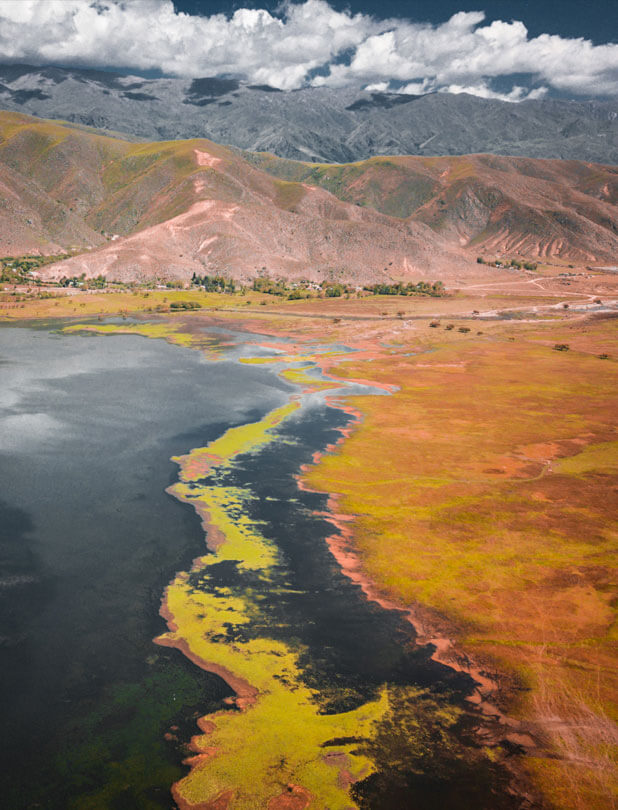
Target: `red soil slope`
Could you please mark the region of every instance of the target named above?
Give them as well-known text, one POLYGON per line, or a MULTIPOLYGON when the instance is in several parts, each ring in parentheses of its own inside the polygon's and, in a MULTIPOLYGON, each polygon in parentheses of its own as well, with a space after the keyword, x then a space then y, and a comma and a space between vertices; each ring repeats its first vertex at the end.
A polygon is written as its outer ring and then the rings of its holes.
POLYGON ((556 257, 566 261, 593 262, 616 255, 618 232, 618 168, 575 161, 546 160, 488 155, 472 155, 449 157, 379 157, 353 164, 335 165, 298 163, 261 154, 248 157, 253 164, 278 177, 314 183, 331 191, 340 198, 361 205, 370 205, 383 213, 410 221, 425 223, 450 242, 491 257, 502 255, 536 258, 556 257))
POLYGON ((102 274, 115 280, 190 278, 193 272, 247 278, 266 271, 272 276, 366 282, 388 279, 450 279, 492 272, 474 263, 476 254, 558 258, 580 262, 613 262, 618 253, 618 172, 613 168, 581 163, 486 156, 431 158, 379 158, 345 166, 301 164, 263 155, 251 156, 202 140, 136 144, 89 130, 9 113, 0 113, 0 182, 5 204, 0 210, 0 252, 8 256, 31 252, 53 253, 74 249, 87 252, 44 269, 49 277, 102 274))

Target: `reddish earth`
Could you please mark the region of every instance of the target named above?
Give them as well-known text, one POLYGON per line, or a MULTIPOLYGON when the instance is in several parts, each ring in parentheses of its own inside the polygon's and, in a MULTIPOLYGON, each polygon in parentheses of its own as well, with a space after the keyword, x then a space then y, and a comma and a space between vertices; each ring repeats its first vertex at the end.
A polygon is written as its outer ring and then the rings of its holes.
POLYGON ((104 275, 113 280, 189 279, 193 273, 251 279, 261 272, 290 279, 333 280, 362 284, 385 280, 500 280, 500 271, 476 263, 476 256, 545 259, 555 257, 564 262, 613 264, 618 253, 618 169, 585 163, 478 155, 438 158, 378 158, 345 166, 302 164, 266 156, 245 159, 241 154, 206 140, 137 144, 89 131, 12 113, 0 113, 0 185, 6 204, 0 214, 0 237, 6 254, 77 252, 81 254, 43 269, 45 277, 104 275))
MULTIPOLYGON (((210 516, 204 504, 200 503, 197 499, 189 499, 174 491, 174 497, 183 502, 190 504, 201 519, 201 525, 205 533, 206 545, 209 550, 215 552, 225 543, 225 537, 221 530, 214 526, 210 522, 210 516)), ((206 471, 210 468, 205 466, 204 475, 206 475, 206 471)))
POLYGON ((289 784, 285 791, 278 796, 271 799, 268 803, 268 810, 304 810, 311 802, 312 797, 309 791, 301 786, 289 784))

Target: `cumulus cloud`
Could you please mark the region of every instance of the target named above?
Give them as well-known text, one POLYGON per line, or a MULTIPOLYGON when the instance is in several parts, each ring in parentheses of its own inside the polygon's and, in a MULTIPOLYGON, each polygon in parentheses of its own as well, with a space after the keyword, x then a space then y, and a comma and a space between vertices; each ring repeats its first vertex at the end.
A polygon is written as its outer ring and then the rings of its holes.
MULTIPOLYGON (((494 99, 514 103, 526 100, 533 100, 542 98, 547 95, 548 89, 543 87, 528 89, 519 85, 514 85, 509 92, 501 92, 491 89, 486 82, 482 81, 476 84, 466 85, 453 84, 439 88, 439 92, 458 94, 464 93, 488 99, 494 99)), ((410 89, 405 92, 412 92, 410 89)))
POLYGON ((522 21, 485 23, 484 12, 460 12, 441 25, 420 24, 401 19, 380 20, 364 14, 333 10, 325 0, 283 4, 278 15, 263 9, 239 9, 229 16, 220 13, 207 17, 177 12, 169 0, 0 0, 0 59, 4 61, 96 67, 121 67, 141 71, 159 69, 164 75, 189 77, 231 75, 289 90, 308 84, 337 87, 356 85, 414 93, 435 91, 466 92, 490 98, 505 98, 513 102, 541 96, 548 88, 578 95, 618 95, 618 44, 593 45, 590 41, 545 34, 531 39, 522 21), (492 88, 491 81, 515 74, 528 75, 536 89, 525 88, 521 83, 502 93, 492 88))

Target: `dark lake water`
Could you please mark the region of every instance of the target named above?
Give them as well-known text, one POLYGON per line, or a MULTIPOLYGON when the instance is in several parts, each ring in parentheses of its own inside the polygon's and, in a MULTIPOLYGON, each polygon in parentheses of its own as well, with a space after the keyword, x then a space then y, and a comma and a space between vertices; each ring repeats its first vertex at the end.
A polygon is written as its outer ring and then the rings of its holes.
MULTIPOLYGON (((181 741, 195 732, 195 717, 217 709, 231 692, 223 681, 196 668, 177 651, 152 645, 152 638, 166 628, 158 613, 162 592, 176 571, 185 570, 204 547, 203 532, 192 509, 164 493, 178 472, 170 457, 207 444, 233 425, 254 421, 288 400, 294 389, 267 368, 238 364, 232 347, 216 363, 205 359, 197 352, 134 336, 62 336, 48 329, 0 328, 0 706, 2 715, 0 785, 3 807, 20 808, 174 808, 168 788, 185 772, 178 743, 164 741, 164 732, 174 726, 181 741)), ((334 440, 348 416, 317 399, 279 430, 282 438, 227 471, 228 483, 253 490, 252 515, 282 552, 290 597, 272 604, 272 625, 283 638, 299 640, 305 650, 305 678, 317 689, 324 687, 324 711, 344 711, 374 696, 382 683, 411 684, 429 689, 434 700, 460 705, 471 686, 469 680, 430 660, 431 650, 414 646, 413 630, 400 614, 367 602, 361 591, 341 574, 324 541, 333 527, 313 512, 325 510, 325 496, 297 490, 294 474, 316 452, 334 440)), ((462 763, 461 751, 474 749, 469 724, 458 724, 448 745, 432 732, 432 708, 427 702, 409 722, 425 722, 429 731, 423 760, 401 765, 404 728, 396 729, 384 743, 379 773, 354 789, 359 806, 377 808, 467 808, 499 810, 515 806, 503 789, 505 776, 486 762, 462 763)))

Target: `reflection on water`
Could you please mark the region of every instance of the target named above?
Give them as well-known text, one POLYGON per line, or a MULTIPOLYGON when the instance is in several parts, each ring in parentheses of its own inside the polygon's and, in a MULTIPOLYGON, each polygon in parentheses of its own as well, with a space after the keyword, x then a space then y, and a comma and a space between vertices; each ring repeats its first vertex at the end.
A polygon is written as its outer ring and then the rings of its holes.
POLYGON ((194 513, 164 493, 176 472, 170 456, 213 439, 231 425, 256 418, 286 401, 290 387, 268 371, 228 362, 208 363, 196 352, 137 337, 81 338, 22 328, 2 328, 0 338, 0 454, 3 499, 0 505, 0 693, 2 725, 0 792, 6 807, 67 808, 70 798, 106 787, 110 796, 128 781, 127 807, 169 806, 169 785, 180 776, 178 752, 162 738, 169 725, 192 724, 194 711, 231 693, 227 685, 190 665, 177 651, 154 648, 150 639, 164 628, 157 614, 161 595, 172 574, 203 550, 203 534, 194 513))
MULTIPOLYGON (((255 421, 287 402, 294 388, 275 375, 275 367, 236 363, 244 350, 221 336, 219 362, 206 361, 198 352, 134 336, 72 338, 38 330, 0 329, 0 452, 3 500, 0 504, 0 698, 4 720, 0 790, 10 808, 170 808, 169 786, 186 772, 180 764, 199 716, 224 708, 231 691, 222 680, 197 668, 175 649, 154 646, 151 639, 166 629, 157 612, 163 590, 176 571, 190 570, 192 558, 204 553, 204 535, 193 509, 164 493, 177 478, 177 468, 169 459, 211 442, 233 425, 255 421)), ((348 712, 375 698, 386 683, 391 691, 391 706, 373 739, 352 740, 379 770, 352 788, 357 806, 379 810, 444 808, 498 810, 515 806, 504 789, 504 776, 479 754, 463 704, 471 681, 430 660, 431 649, 415 647, 413 630, 398 611, 387 611, 367 601, 359 588, 342 575, 324 540, 334 529, 321 515, 327 507, 324 495, 298 490, 295 475, 320 450, 335 441, 348 416, 326 405, 320 393, 307 396, 298 414, 278 427, 277 440, 213 473, 210 483, 250 493, 245 512, 277 554, 278 564, 270 577, 249 579, 233 564, 209 566, 209 586, 240 593, 249 587, 259 611, 242 630, 243 638, 272 638, 298 651, 301 681, 317 694, 321 713, 348 712)))

